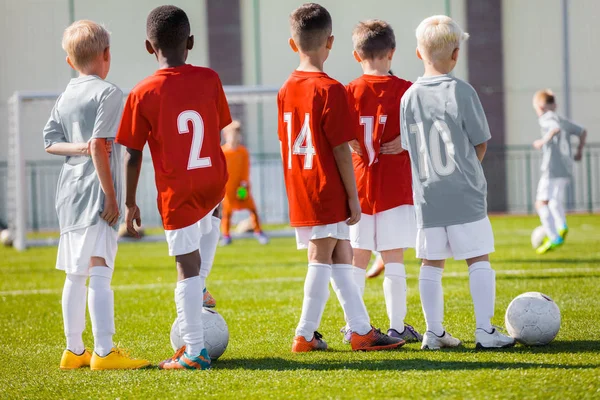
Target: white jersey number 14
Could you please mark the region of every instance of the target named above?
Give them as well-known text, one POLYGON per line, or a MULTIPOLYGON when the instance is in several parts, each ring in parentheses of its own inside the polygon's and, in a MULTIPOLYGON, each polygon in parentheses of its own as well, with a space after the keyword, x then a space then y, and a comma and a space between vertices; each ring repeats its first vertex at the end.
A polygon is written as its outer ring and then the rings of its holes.
POLYGON ((310 114, 306 112, 302 127, 292 146, 292 134, 293 130, 292 123, 292 112, 286 112, 283 116, 287 131, 288 147, 288 169, 292 169, 292 155, 304 155, 304 169, 313 169, 313 160, 316 153, 315 148, 313 145, 313 139, 310 127, 310 114))

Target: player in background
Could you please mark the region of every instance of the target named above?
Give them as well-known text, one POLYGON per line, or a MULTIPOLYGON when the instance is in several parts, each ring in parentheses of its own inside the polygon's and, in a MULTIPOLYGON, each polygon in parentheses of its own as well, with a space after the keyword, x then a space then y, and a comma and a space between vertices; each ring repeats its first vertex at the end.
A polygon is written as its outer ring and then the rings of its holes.
POLYGON ((104 27, 92 21, 82 20, 74 23, 65 30, 61 44, 67 55, 67 63, 78 72, 78 77, 72 79, 55 104, 43 133, 46 152, 65 157, 57 185, 56 206, 60 227, 60 237, 56 268, 67 272, 62 297, 62 309, 67 346, 60 363, 60 369, 73 369, 88 366, 93 370, 142 368, 149 365, 149 361, 131 359, 122 351, 113 345, 114 325, 114 296, 111 285, 117 248, 117 230, 122 200, 121 181, 122 171, 120 146, 113 144, 121 114, 123 94, 119 88, 104 80, 109 72, 111 60, 109 34, 104 27), (94 340, 94 351, 91 355, 84 347, 82 336, 85 326, 87 296, 94 340), (85 285, 89 276, 89 290, 85 285))
POLYGON ((202 317, 202 295, 207 274, 207 260, 211 266, 219 236, 219 219, 213 214, 224 196, 227 179, 226 161, 220 146, 220 131, 232 121, 221 82, 216 72, 210 69, 186 64, 187 55, 194 45, 194 37, 190 35, 190 23, 185 12, 176 6, 161 6, 152 10, 147 19, 147 51, 156 56, 159 68, 154 74, 141 81, 132 91, 128 97, 116 141, 127 147, 126 164, 126 221, 129 232, 135 235, 134 220, 140 225, 140 211, 136 203, 136 192, 142 160, 142 149, 148 143, 152 157, 158 194, 158 206, 162 219, 170 255, 175 257, 178 279, 175 291, 175 301, 182 337, 186 345, 179 349, 173 357, 160 363, 160 369, 209 369, 211 362, 204 344, 202 317))
POLYGON ((327 349, 327 345, 317 331, 329 293, 329 278, 335 282, 351 334, 350 342, 353 350, 376 350, 396 348, 404 344, 403 340, 390 337, 371 327, 368 313, 353 279, 352 264, 352 249, 349 242, 349 226, 360 221, 360 209, 348 143, 355 136, 344 86, 323 72, 323 65, 328 56, 333 43, 331 16, 326 9, 316 3, 307 3, 294 10, 290 16, 291 37, 289 41, 292 51, 299 53, 300 63, 281 88, 278 95, 278 133, 281 146, 283 168, 289 204, 291 226, 296 227, 297 249, 308 249, 308 270, 304 287, 304 298, 301 316, 292 345, 292 353, 327 349))
POLYGON ((418 79, 402 98, 400 116, 403 147, 409 151, 413 178, 414 203, 417 217, 417 257, 422 259, 419 281, 420 296, 427 327, 422 343, 422 349, 435 349, 460 346, 461 342, 446 332, 443 325, 444 305, 442 278, 445 259, 451 257, 457 260, 465 260, 468 266, 470 287, 476 318, 475 342, 478 348, 501 348, 515 345, 515 340, 503 334, 491 324, 495 305, 495 273, 489 262, 489 253, 494 252, 494 239, 491 225, 487 215, 487 185, 481 162, 486 152, 487 142, 491 137, 486 117, 477 94, 469 84, 450 75, 457 62, 461 43, 469 37, 454 20, 446 16, 432 16, 422 21, 416 30, 417 55, 424 63, 424 75, 418 79))
POLYGON ((548 238, 535 250, 539 254, 543 254, 562 245, 568 233, 568 229, 564 207, 564 197, 566 188, 572 177, 572 153, 570 139, 572 135, 577 136, 579 140, 578 150, 573 158, 577 161, 581 160, 587 134, 585 129, 566 119, 559 116, 556 112, 555 96, 549 89, 537 91, 533 98, 533 106, 536 112, 541 129, 542 138, 534 141, 533 145, 537 150, 541 149, 543 153, 541 168, 542 174, 538 185, 536 199, 536 209, 548 238))
POLYGON ((358 223, 350 227, 350 239, 353 250, 354 280, 364 295, 366 271, 373 250, 379 252, 385 265, 383 288, 386 307, 390 325, 387 335, 411 342, 421 342, 423 336, 404 321, 407 312, 406 295, 406 272, 404 262, 404 248, 414 248, 416 240, 416 224, 412 193, 410 159, 408 153, 401 148, 399 117, 400 100, 407 89, 411 86, 410 82, 389 74, 396 43, 394 32, 391 26, 384 21, 375 19, 357 23, 352 34, 355 58, 361 65, 364 74, 346 86, 357 139, 351 143, 355 149, 352 157, 362 215, 358 223), (384 144, 397 143, 398 151, 391 152, 384 144))
POLYGON ((256 206, 250 190, 249 174, 250 170, 250 160, 247 148, 242 144, 241 125, 240 121, 234 120, 231 124, 224 128, 223 133, 225 143, 222 147, 227 163, 227 167, 229 175, 229 179, 227 183, 225 197, 223 203, 223 217, 221 225, 223 237, 221 241, 221 245, 229 245, 232 241, 230 234, 231 217, 234 211, 241 210, 249 210, 254 228, 254 235, 258 242, 263 245, 268 244, 269 240, 261 228, 256 206))

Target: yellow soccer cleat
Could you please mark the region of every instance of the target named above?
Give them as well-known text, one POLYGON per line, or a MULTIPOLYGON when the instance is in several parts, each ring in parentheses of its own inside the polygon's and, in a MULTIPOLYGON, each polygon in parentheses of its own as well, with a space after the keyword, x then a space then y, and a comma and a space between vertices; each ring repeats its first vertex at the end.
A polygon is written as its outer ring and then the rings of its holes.
POLYGON ((92 356, 88 350, 84 350, 82 354, 78 355, 69 350, 65 350, 63 353, 60 364, 60 370, 66 370, 77 369, 83 367, 89 367, 92 356))
POLYGON ((111 352, 103 358, 94 352, 91 358, 90 366, 91 370, 107 370, 130 369, 137 369, 146 367, 150 365, 150 362, 146 360, 130 358, 129 354, 125 350, 118 348, 112 348, 111 352))

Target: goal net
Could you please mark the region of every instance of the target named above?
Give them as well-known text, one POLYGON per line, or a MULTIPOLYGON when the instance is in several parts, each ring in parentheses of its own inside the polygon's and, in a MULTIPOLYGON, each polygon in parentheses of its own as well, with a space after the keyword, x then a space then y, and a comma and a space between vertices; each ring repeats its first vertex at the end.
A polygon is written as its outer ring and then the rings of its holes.
MULTIPOLYGON (((7 172, 1 183, 6 189, 4 213, 0 218, 6 221, 14 236, 13 245, 20 250, 45 242, 48 233, 56 233, 52 241, 57 239, 59 228, 55 208, 56 184, 63 161, 61 157, 51 156, 45 153, 42 136, 43 128, 60 93, 52 92, 16 92, 9 100, 9 127, 7 172)), ((241 121, 243 140, 251 154, 251 179, 253 194, 263 220, 268 223, 283 223, 287 221, 287 206, 281 168, 277 135, 277 107, 276 102, 277 88, 257 86, 225 86, 225 90, 233 118, 241 121)), ((156 205, 156 191, 150 155, 146 147, 137 198, 141 209, 143 225, 149 227, 161 225, 156 205)))

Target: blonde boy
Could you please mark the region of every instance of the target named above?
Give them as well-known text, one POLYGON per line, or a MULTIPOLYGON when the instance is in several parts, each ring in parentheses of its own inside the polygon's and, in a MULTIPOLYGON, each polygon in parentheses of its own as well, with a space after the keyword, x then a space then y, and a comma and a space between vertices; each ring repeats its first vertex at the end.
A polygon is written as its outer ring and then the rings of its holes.
POLYGON ((453 257, 457 260, 466 260, 469 271, 470 289, 474 305, 476 321, 475 340, 477 348, 501 348, 515 345, 514 339, 501 333, 491 325, 495 303, 495 273, 489 262, 489 253, 494 252, 494 239, 491 225, 487 215, 487 185, 481 163, 486 151, 486 143, 491 137, 484 111, 476 92, 468 83, 449 75, 457 63, 461 43, 468 38, 459 25, 447 16, 434 16, 423 20, 416 30, 417 44, 417 56, 424 62, 425 72, 402 97, 400 115, 403 147, 409 151, 412 167, 414 200, 417 219, 417 257, 423 259, 419 280, 420 295, 427 326, 422 345, 425 350, 459 346, 461 342, 446 332, 443 326, 444 301, 441 279, 446 258, 453 257))
POLYGON ((350 121, 351 116, 344 86, 323 72, 323 66, 333 45, 331 16, 325 8, 315 3, 307 3, 294 10, 289 18, 291 31, 290 46, 299 56, 300 62, 278 93, 278 133, 281 146, 283 170, 289 202, 290 222, 295 229, 298 249, 308 249, 308 269, 304 287, 304 298, 301 315, 292 346, 293 353, 328 349, 317 330, 329 293, 330 277, 338 288, 338 293, 349 327, 352 331, 350 341, 353 350, 375 350, 397 348, 405 342, 386 335, 371 327, 368 314, 352 276, 352 251, 349 241, 348 226, 356 224, 360 219, 360 209, 348 143, 355 138, 350 121))
POLYGON ((546 232, 547 238, 535 251, 539 254, 543 254, 562 245, 568 232, 568 228, 564 208, 564 192, 572 176, 572 154, 570 140, 571 135, 577 136, 579 140, 578 150, 574 157, 576 161, 580 161, 587 134, 585 129, 566 119, 559 116, 556 112, 555 96, 549 89, 537 91, 533 98, 533 107, 536 112, 540 126, 542 138, 533 142, 534 148, 543 150, 543 157, 541 167, 542 174, 537 188, 536 208, 543 226, 546 232))
POLYGON ((43 132, 46 151, 51 154, 66 157, 58 181, 56 206, 61 232, 56 267, 67 273, 62 296, 62 306, 67 347, 63 354, 60 369, 73 369, 90 365, 92 370, 141 368, 148 365, 149 361, 131 359, 113 345, 112 337, 115 332, 114 321, 114 295, 110 286, 117 248, 117 228, 122 200, 120 147, 113 143, 120 119, 123 95, 117 87, 105 80, 110 67, 109 33, 100 25, 91 21, 82 20, 74 23, 64 31, 62 45, 67 54, 67 63, 80 74, 71 80, 57 101, 43 132), (86 297, 87 297, 95 343, 93 356, 85 349, 81 335, 85 327, 86 297), (89 276, 89 291, 85 285, 89 276))

